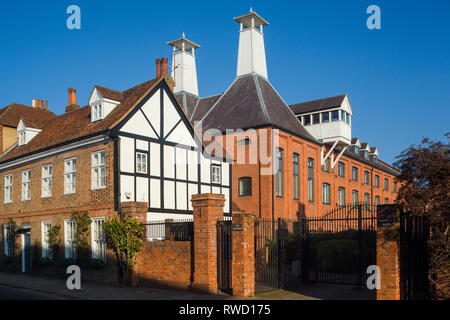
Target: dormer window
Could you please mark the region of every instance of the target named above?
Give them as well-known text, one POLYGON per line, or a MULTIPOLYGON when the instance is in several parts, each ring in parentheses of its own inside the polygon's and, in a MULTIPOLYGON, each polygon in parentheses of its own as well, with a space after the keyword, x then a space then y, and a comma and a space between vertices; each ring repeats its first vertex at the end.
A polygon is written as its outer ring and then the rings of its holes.
POLYGON ((98 104, 94 106, 93 105, 92 116, 92 121, 97 121, 103 119, 103 109, 102 104, 98 104))
POLYGON ((359 154, 359 146, 355 145, 354 144, 353 149, 355 154, 359 154))
POLYGON ((26 134, 25 130, 23 130, 19 132, 19 146, 22 146, 26 144, 26 134))
POLYGON ((339 112, 340 111, 336 110, 331 112, 332 118, 331 120, 334 121, 338 121, 339 119, 339 112))
POLYGON ((369 159, 369 151, 368 150, 364 150, 363 152, 363 156, 365 159, 369 159))

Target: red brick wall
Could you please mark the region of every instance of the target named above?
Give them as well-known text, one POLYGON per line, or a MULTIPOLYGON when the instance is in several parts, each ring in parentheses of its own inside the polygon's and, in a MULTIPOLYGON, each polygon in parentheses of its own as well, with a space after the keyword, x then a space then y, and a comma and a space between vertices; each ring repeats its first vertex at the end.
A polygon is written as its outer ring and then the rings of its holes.
POLYGON ((113 207, 114 197, 113 152, 113 142, 94 146, 57 155, 25 165, 21 167, 6 171, 0 172, 0 200, 2 204, 0 207, 0 223, 3 218, 11 216, 16 217, 23 217, 29 215, 36 215, 53 210, 73 208, 85 206, 93 207, 97 206, 101 207, 107 205, 113 207), (106 160, 106 188, 94 190, 91 190, 91 152, 105 150, 106 160), (76 157, 76 194, 64 194, 64 159, 76 157), (42 165, 53 164, 52 183, 52 196, 48 198, 42 198, 42 165), (22 201, 22 179, 21 175, 22 171, 27 169, 31 169, 31 177, 30 200, 22 201), (13 202, 9 204, 3 204, 4 200, 4 175, 13 173, 13 202))
MULTIPOLYGON (((364 185, 364 170, 369 171, 372 175, 372 182, 377 173, 380 177, 380 188, 372 188, 372 203, 376 195, 380 196, 380 203, 383 204, 386 197, 391 204, 398 194, 393 192, 393 182, 396 177, 376 169, 372 170, 370 166, 342 155, 339 160, 345 164, 345 177, 338 177, 338 165, 330 172, 323 172, 321 168, 321 147, 317 145, 274 128, 279 134, 279 145, 283 150, 283 165, 284 169, 283 190, 283 197, 274 196, 274 218, 281 217, 295 219, 298 215, 315 216, 321 216, 335 208, 338 202, 338 188, 344 186, 346 202, 351 203, 353 190, 357 190, 359 194, 359 201, 364 202, 364 193, 371 193, 370 182, 364 185), (296 201, 293 196, 293 153, 299 154, 299 165, 300 199, 296 201), (307 185, 308 177, 307 158, 314 158, 314 201, 309 203, 307 185), (330 183, 330 204, 323 204, 322 197, 322 183, 330 183), (352 181, 351 176, 352 165, 358 168, 358 181, 352 181), (383 190, 385 177, 389 178, 389 191, 383 190)), ((270 175, 259 175, 260 168, 259 164, 249 164, 248 160, 251 154, 259 154, 258 143, 258 134, 247 135, 242 133, 235 133, 232 139, 227 137, 217 141, 224 145, 228 153, 232 155, 237 159, 238 152, 245 152, 245 163, 233 163, 232 174, 233 187, 232 194, 233 200, 240 209, 263 218, 272 218, 272 195, 276 179, 270 175), (238 179, 244 177, 252 177, 252 196, 238 196, 238 179), (236 142, 247 137, 251 138, 251 145, 238 146, 236 142)), ((270 144, 272 129, 267 128, 255 130, 260 135, 262 131, 267 131, 267 140, 270 144)), ((270 149, 267 156, 271 157, 270 149)), ((260 165, 264 169, 265 165, 260 165)))
POLYGON ((157 242, 145 242, 141 252, 138 257, 136 265, 134 269, 135 274, 138 280, 138 284, 144 286, 161 286, 188 290, 191 284, 191 241, 159 241, 157 242))

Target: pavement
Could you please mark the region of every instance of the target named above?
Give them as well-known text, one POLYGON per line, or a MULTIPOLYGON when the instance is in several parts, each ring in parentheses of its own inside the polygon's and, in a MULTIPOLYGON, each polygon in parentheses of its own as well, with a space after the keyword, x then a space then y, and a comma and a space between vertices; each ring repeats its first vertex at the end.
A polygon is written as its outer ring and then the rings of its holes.
MULTIPOLYGON (((235 300, 236 298, 226 295, 218 295, 195 293, 186 291, 156 288, 140 288, 122 287, 91 282, 82 282, 80 290, 68 290, 65 279, 37 277, 27 274, 15 274, 0 272, 0 300, 235 300)), ((369 290, 361 287, 347 286, 327 284, 316 284, 314 285, 303 285, 301 288, 294 291, 278 290, 260 294, 255 297, 250 298, 247 300, 323 300, 371 300, 375 299, 375 292, 369 290)))

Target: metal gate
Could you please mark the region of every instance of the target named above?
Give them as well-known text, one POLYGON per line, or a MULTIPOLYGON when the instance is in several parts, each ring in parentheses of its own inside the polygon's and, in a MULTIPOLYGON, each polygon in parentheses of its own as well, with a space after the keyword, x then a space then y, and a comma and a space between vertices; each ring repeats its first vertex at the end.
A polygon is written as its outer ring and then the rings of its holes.
POLYGON ((368 266, 376 264, 376 230, 377 222, 375 205, 359 204, 348 204, 337 208, 320 218, 307 218, 307 233, 304 260, 304 280, 312 282, 319 282, 354 285, 366 285, 368 275, 366 271, 368 266))
POLYGON ((429 278, 429 255, 427 243, 430 233, 428 217, 424 216, 412 215, 408 213, 402 213, 400 217, 400 266, 401 300, 422 300, 431 298, 431 294, 429 278))
POLYGON ((259 293, 280 288, 290 288, 299 286, 301 281, 301 262, 302 244, 304 240, 304 226, 305 224, 303 220, 297 221, 280 219, 276 220, 260 219, 255 220, 255 292, 259 293))
POLYGON ((231 293, 232 287, 232 220, 219 220, 217 223, 217 264, 218 272, 217 270, 218 286, 219 290, 226 293, 231 293))

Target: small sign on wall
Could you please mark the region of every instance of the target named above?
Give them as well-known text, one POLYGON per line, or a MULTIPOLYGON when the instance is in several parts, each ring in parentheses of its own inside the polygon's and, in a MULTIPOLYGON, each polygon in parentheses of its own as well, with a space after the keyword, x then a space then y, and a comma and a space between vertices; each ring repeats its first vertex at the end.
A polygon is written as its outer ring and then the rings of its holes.
POLYGON ((243 227, 242 224, 232 224, 232 230, 235 231, 243 231, 243 227))

